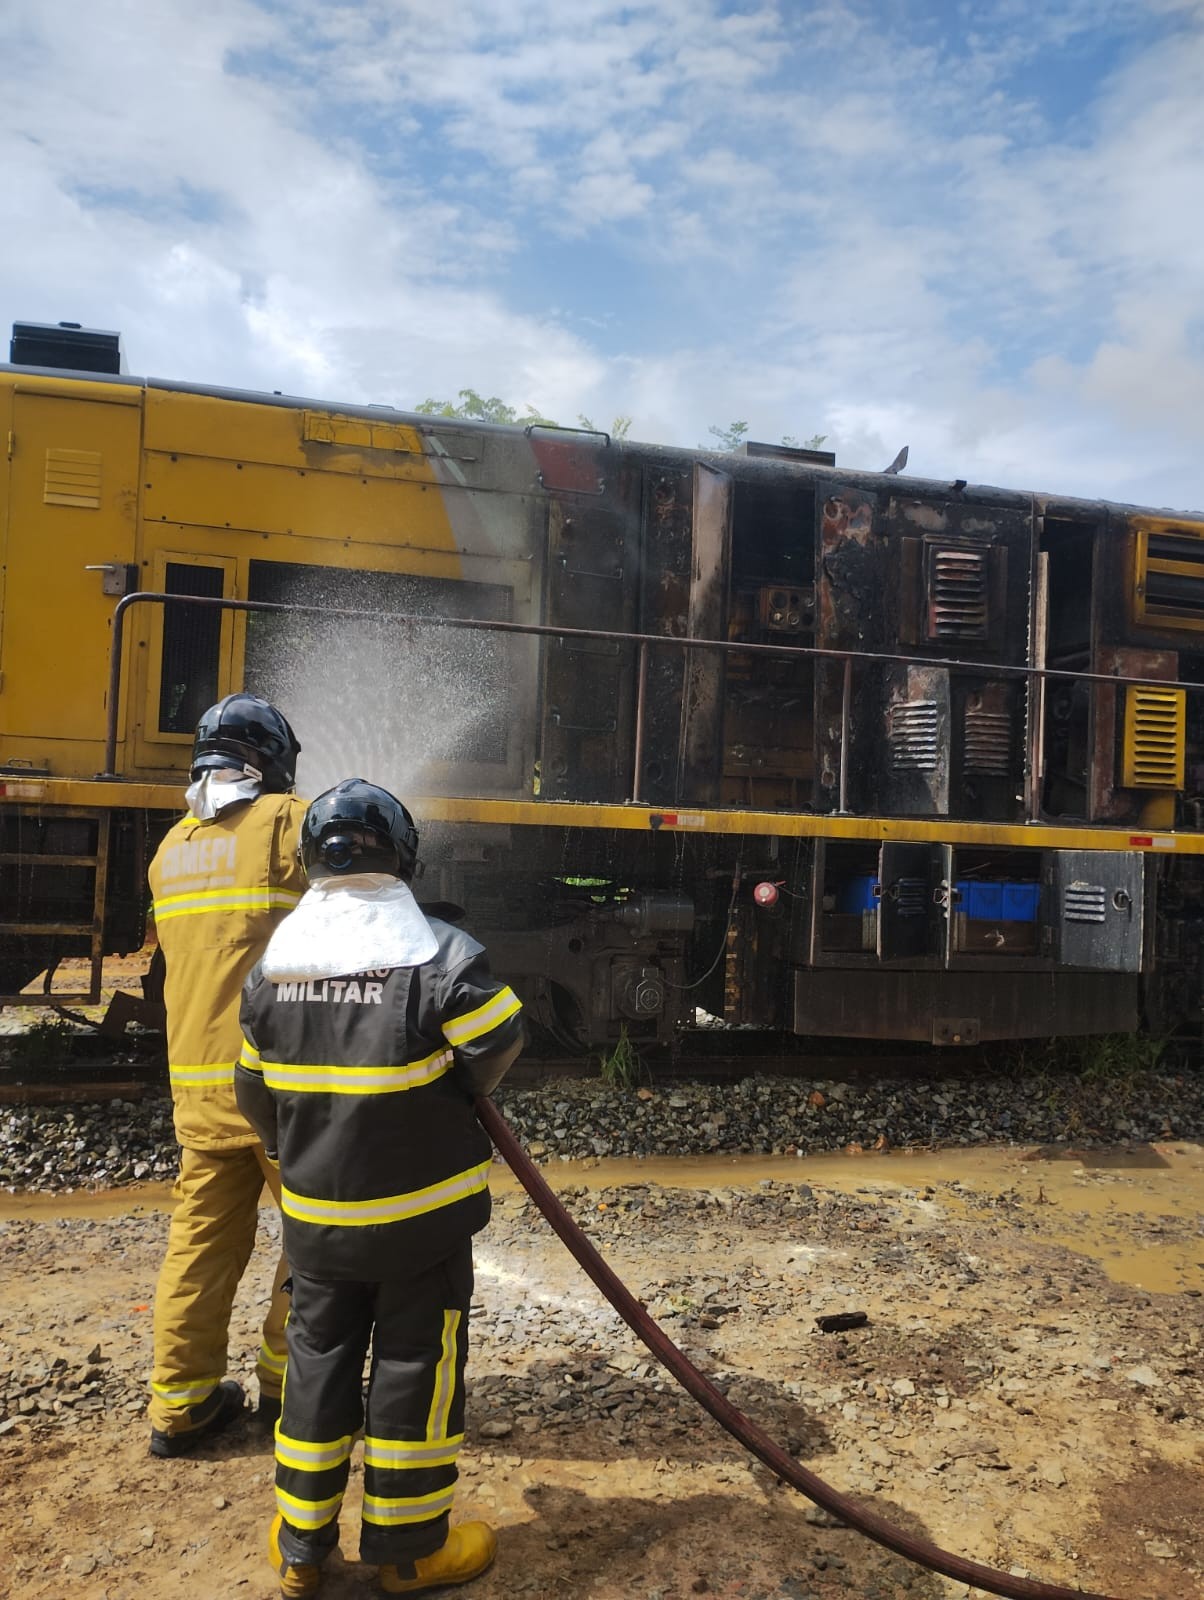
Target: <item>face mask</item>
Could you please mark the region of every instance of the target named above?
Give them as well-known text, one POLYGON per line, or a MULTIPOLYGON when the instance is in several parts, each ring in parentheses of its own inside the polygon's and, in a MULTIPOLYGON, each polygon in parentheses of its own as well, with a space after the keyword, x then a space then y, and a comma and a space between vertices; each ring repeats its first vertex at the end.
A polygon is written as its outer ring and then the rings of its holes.
POLYGON ((262 779, 248 776, 241 768, 205 770, 199 779, 187 788, 185 798, 189 811, 198 821, 210 820, 232 804, 257 798, 262 789, 262 779))

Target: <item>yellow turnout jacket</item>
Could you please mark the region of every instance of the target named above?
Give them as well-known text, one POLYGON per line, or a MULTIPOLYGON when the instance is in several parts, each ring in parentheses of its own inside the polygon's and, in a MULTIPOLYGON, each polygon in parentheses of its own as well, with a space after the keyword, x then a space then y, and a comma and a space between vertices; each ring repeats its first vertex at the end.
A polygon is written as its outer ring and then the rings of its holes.
POLYGON ((209 821, 183 817, 168 833, 148 869, 158 938, 166 963, 165 993, 169 1065, 177 1139, 182 1146, 198 1150, 236 1149, 258 1143, 257 1136, 236 1106, 233 1071, 242 1045, 239 1011, 243 981, 263 953, 272 931, 301 898, 306 883, 296 850, 306 802, 292 795, 265 794, 250 802, 234 804, 209 821))

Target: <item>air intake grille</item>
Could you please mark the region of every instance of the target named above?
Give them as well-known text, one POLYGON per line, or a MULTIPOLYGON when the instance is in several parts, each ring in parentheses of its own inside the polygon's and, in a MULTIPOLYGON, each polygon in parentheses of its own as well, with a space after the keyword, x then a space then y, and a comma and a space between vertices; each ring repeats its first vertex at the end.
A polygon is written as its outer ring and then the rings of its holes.
POLYGON ((102 457, 98 452, 53 448, 46 451, 43 499, 45 503, 81 508, 99 509, 101 504, 102 472, 102 457))
POLYGON ((939 711, 937 702, 925 700, 897 704, 891 710, 889 738, 892 766, 897 771, 935 771, 938 763, 939 711))
POLYGON ((1105 923, 1107 915, 1107 890, 1105 886, 1092 884, 1082 881, 1075 881, 1066 885, 1064 893, 1063 915, 1066 920, 1083 923, 1105 923))
POLYGON ((988 638, 989 550, 939 546, 928 546, 928 639, 976 640, 988 638))
POLYGON ((1157 620, 1164 626, 1204 629, 1204 531, 1181 532, 1164 529, 1139 530, 1136 582, 1136 620, 1157 620))
POLYGON ((1007 777, 1011 771, 1011 718, 1006 712, 992 711, 970 703, 966 706, 964 737, 964 767, 967 774, 1007 777))
POLYGON ((1182 788, 1184 781, 1186 691, 1145 686, 1130 686, 1126 692, 1124 727, 1122 781, 1123 787, 1173 790, 1182 788))

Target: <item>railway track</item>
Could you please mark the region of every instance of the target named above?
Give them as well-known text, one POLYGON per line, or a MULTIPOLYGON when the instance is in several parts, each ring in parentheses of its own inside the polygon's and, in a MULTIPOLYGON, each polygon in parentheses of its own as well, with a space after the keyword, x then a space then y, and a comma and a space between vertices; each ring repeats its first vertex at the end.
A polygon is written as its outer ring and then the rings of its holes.
MULTIPOLYGON (((953 1052, 924 1047, 832 1050, 830 1040, 813 1044, 778 1034, 708 1029, 683 1035, 675 1048, 643 1052, 627 1085, 634 1091, 641 1086, 660 1087, 683 1081, 733 1082, 750 1075, 854 1081, 877 1077, 956 1077, 985 1070, 992 1064, 991 1052, 981 1049, 953 1052)), ((117 1099, 135 1100, 168 1092, 166 1060, 158 1043, 145 1038, 133 1049, 114 1049, 113 1041, 81 1034, 71 1040, 69 1052, 35 1061, 22 1060, 18 1034, 12 1036, 11 1060, 0 1063, 0 1105, 85 1103, 117 1099)), ((543 1055, 535 1053, 522 1057, 509 1072, 506 1084, 517 1089, 604 1076, 600 1055, 543 1055)))

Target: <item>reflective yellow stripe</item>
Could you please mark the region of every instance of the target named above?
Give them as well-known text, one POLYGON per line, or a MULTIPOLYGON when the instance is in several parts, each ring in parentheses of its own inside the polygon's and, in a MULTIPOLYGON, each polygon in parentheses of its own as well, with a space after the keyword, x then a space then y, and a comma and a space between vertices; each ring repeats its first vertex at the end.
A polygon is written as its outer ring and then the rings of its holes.
POLYGON ((282 1187, 282 1211, 298 1221, 339 1226, 361 1226, 393 1222, 428 1213, 486 1189, 489 1163, 485 1162, 432 1186, 407 1193, 368 1200, 347 1202, 304 1197, 282 1187))
POLYGON ((521 1003, 509 987, 505 987, 482 1006, 473 1011, 444 1023, 443 1028, 444 1036, 452 1046, 461 1046, 487 1033, 521 1009, 521 1003))
POLYGON ((272 1351, 264 1342, 260 1348, 258 1359, 258 1365, 273 1374, 282 1375, 286 1369, 287 1363, 287 1353, 279 1354, 272 1351))
POLYGON ((265 1084, 273 1089, 339 1094, 380 1094, 404 1091, 433 1082, 450 1070, 454 1059, 450 1050, 443 1050, 417 1061, 391 1065, 360 1067, 346 1067, 338 1065, 262 1062, 262 1070, 265 1084))
POLYGON ((169 1385, 152 1382, 151 1388, 154 1395, 168 1404, 179 1405, 193 1405, 205 1399, 217 1386, 221 1380, 220 1375, 192 1381, 188 1383, 169 1385))
POLYGON ((169 1070, 169 1081, 174 1086, 184 1088, 192 1088, 216 1085, 232 1084, 234 1077, 234 1063, 220 1063, 196 1066, 184 1066, 170 1065, 169 1070))
POLYGON ((242 1044, 238 1064, 250 1071, 261 1071, 259 1051, 244 1038, 242 1044))
POLYGON ((445 1438, 434 1437, 423 1440, 394 1440, 365 1437, 364 1465, 379 1468, 403 1469, 426 1468, 455 1464, 463 1439, 463 1434, 445 1438))
POLYGON ((278 1509, 286 1521, 298 1527, 313 1529, 320 1528, 334 1519, 337 1514, 343 1498, 342 1492, 323 1501, 304 1501, 276 1487, 276 1500, 278 1509))
POLYGON ((431 1520, 450 1510, 454 1499, 454 1486, 422 1496, 393 1498, 383 1498, 364 1493, 362 1517, 365 1522, 382 1525, 431 1520))
POLYGON ((338 1465, 350 1458, 353 1440, 351 1436, 344 1436, 336 1440, 319 1443, 297 1440, 276 1432, 275 1459, 283 1466, 305 1471, 319 1472, 338 1465))
POLYGON ((427 1423, 427 1436, 431 1441, 445 1437, 455 1388, 456 1368, 456 1336, 461 1317, 460 1310, 444 1309, 441 1354, 435 1372, 432 1400, 427 1423))
POLYGON ((261 911, 279 907, 295 907, 301 898, 301 892, 276 889, 246 887, 203 890, 155 899, 154 912, 156 923, 175 917, 213 912, 227 913, 233 911, 261 911))

